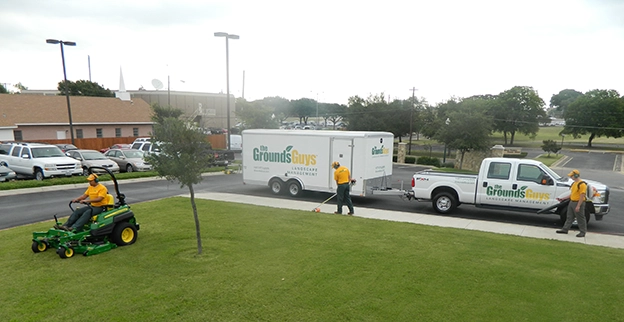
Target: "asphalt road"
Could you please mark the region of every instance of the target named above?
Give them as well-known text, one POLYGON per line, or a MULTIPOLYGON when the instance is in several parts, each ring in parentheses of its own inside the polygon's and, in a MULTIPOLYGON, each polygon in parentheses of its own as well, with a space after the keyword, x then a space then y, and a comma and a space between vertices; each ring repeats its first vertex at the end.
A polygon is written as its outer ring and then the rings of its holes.
MULTIPOLYGON (((581 177, 597 180, 606 184, 611 188, 610 200, 611 212, 601 221, 590 220, 589 230, 593 232, 624 236, 624 190, 623 186, 624 174, 613 171, 615 163, 622 162, 618 154, 570 152, 565 154, 570 157, 561 168, 552 168, 561 175, 565 175, 573 168, 581 169, 581 177)), ((86 188, 86 184, 84 188, 72 188, 63 190, 4 196, 0 196, 0 229, 8 228, 51 219, 55 214, 61 217, 68 216, 71 212, 68 206, 68 201, 82 194, 86 188)), ((540 215, 528 213, 480 209, 470 205, 462 205, 453 213, 445 216, 545 227, 559 228, 558 215, 540 215)), ((128 182, 120 181, 120 191, 126 195, 127 203, 132 204, 159 199, 182 194, 188 194, 188 188, 180 188, 179 184, 161 180, 150 181, 128 182)), ((241 174, 228 175, 206 176, 204 181, 195 187, 195 192, 221 192, 239 194, 243 197, 249 195, 281 199, 291 198, 284 195, 274 196, 266 186, 243 185, 241 174)), ((373 195, 368 197, 353 197, 355 207, 364 207, 398 211, 410 211, 443 216, 434 212, 429 202, 408 201, 398 196, 373 195)), ((413 173, 425 168, 420 166, 394 164, 392 188, 409 189, 413 173)), ((320 203, 332 194, 305 191, 300 198, 302 200, 320 203)), ((139 219, 142 214, 136 214, 139 219)))

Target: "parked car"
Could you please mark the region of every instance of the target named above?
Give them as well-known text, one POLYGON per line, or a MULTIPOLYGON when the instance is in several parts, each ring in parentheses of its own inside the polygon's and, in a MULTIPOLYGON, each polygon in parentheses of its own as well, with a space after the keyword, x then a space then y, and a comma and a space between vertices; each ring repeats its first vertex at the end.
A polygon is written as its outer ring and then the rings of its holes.
POLYGON ((0 163, 0 182, 4 182, 9 181, 16 178, 17 176, 15 172, 8 167, 6 162, 2 161, 0 163))
POLYGON ((142 151, 134 149, 111 149, 105 153, 106 157, 116 162, 119 166, 121 171, 129 172, 140 171, 148 171, 152 169, 152 166, 144 160, 144 154, 142 151))
POLYGON ((44 178, 78 175, 82 174, 82 170, 78 161, 65 155, 56 145, 52 145, 37 143, 15 143, 11 144, 0 144, 0 161, 4 161, 11 170, 15 171, 18 176, 23 177, 33 177, 37 180, 44 180, 44 178))
POLYGON ((134 143, 143 142, 150 142, 151 140, 151 138, 149 137, 139 137, 141 138, 136 138, 133 143, 134 145, 134 143))
POLYGON ((110 147, 105 148, 100 150, 101 153, 104 153, 111 149, 130 149, 132 145, 130 144, 115 144, 110 147))
MULTIPOLYGON (((97 166, 105 168, 109 170, 114 173, 119 173, 120 169, 119 165, 114 161, 108 158, 103 154, 95 150, 72 150, 68 152, 67 151, 67 155, 81 162, 81 166, 83 170, 83 175, 86 176, 90 175, 89 167, 97 166)), ((99 174, 102 173, 106 173, 106 171, 99 169, 93 169, 92 171, 99 174)))
POLYGON ((149 141, 144 141, 142 142, 136 142, 132 144, 131 149, 141 150, 142 151, 146 154, 154 153, 156 154, 160 153, 160 149, 157 143, 155 142, 153 143, 149 141))
POLYGON ((71 144, 55 144, 56 146, 60 148, 63 153, 65 153, 71 150, 76 150, 78 149, 75 145, 71 144))

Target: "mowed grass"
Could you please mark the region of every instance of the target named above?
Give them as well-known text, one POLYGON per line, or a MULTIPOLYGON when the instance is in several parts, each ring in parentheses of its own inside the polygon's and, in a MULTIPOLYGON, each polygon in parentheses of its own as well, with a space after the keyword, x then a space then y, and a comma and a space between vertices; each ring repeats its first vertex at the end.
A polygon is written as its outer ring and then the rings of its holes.
POLYGON ((204 253, 198 256, 194 224, 189 199, 178 197, 132 205, 141 226, 138 243, 93 256, 61 259, 52 251, 36 254, 30 250, 32 231, 47 229, 53 223, 47 222, 0 231, 0 252, 2 283, 0 318, 5 321, 369 321, 622 321, 624 316, 624 278, 621 269, 624 265, 624 250, 463 230, 203 200, 198 200, 204 253))

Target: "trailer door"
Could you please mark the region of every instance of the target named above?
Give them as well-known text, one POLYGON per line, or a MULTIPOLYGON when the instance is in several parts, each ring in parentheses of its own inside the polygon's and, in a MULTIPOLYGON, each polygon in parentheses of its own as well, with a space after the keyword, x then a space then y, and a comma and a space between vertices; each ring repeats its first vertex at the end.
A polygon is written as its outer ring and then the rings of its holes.
MULTIPOLYGON (((346 166, 351 172, 353 166, 352 162, 353 152, 353 140, 344 138, 333 138, 331 142, 332 147, 331 162, 337 161, 342 165, 346 166)), ((333 168, 330 172, 330 187, 335 190, 337 186, 333 176, 334 173, 333 168)), ((331 163, 329 165, 331 168, 331 163)))

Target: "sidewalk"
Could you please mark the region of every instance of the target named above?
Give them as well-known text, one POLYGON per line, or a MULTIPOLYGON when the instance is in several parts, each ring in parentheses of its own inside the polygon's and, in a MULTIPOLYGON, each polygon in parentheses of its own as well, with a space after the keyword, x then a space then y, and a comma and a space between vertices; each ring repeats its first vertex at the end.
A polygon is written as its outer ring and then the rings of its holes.
MULTIPOLYGON (((531 238, 547 239, 581 243, 592 245, 624 249, 624 236, 617 236, 588 232, 585 238, 575 238, 576 232, 572 231, 568 234, 556 234, 554 229, 493 222, 450 217, 442 215, 433 215, 405 212, 390 211, 368 208, 357 207, 355 216, 363 218, 376 219, 443 227, 464 229, 503 234, 514 235, 531 238)), ((291 199, 280 199, 278 203, 272 198, 249 196, 242 196, 238 194, 218 193, 195 193, 196 198, 278 208, 292 209, 312 212, 320 203, 315 203, 291 199)), ((325 204, 320 207, 320 212, 333 214, 337 206, 331 204, 325 204)), ((185 194, 180 196, 189 197, 185 194)))

